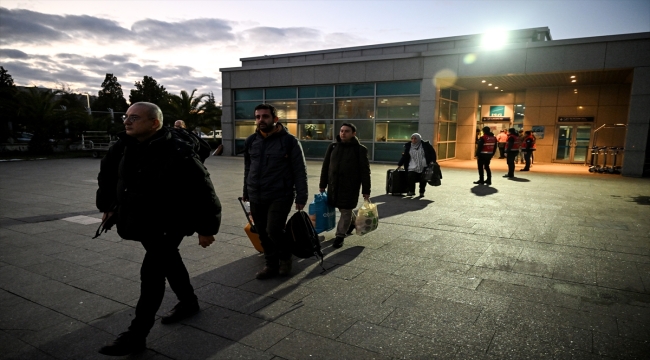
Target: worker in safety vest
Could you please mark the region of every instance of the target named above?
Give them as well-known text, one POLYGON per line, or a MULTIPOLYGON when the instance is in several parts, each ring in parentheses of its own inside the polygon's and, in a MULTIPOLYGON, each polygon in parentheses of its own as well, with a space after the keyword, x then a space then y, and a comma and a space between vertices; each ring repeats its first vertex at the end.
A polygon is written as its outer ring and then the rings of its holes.
POLYGON ((490 162, 496 151, 497 147, 497 141, 495 136, 487 126, 482 129, 484 135, 479 138, 475 155, 477 159, 478 170, 479 174, 479 180, 472 183, 481 185, 482 184, 491 185, 491 177, 490 162), (487 176, 484 179, 484 169, 487 176))
POLYGON ((529 171, 531 164, 531 156, 535 148, 535 139, 531 131, 525 131, 524 140, 521 142, 522 146, 521 150, 524 154, 525 163, 525 167, 519 171, 529 171))
POLYGON ((515 128, 510 128, 507 141, 505 150, 506 154, 508 169, 508 173, 502 177, 510 178, 514 178, 515 162, 515 158, 519 155, 520 141, 515 128))

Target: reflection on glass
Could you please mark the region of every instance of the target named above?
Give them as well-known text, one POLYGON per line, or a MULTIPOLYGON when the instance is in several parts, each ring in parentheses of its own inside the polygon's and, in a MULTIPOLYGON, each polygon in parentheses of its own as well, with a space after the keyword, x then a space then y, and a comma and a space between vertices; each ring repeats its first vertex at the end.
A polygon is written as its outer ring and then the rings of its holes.
POLYGON ((450 120, 453 121, 457 121, 458 117, 458 103, 454 102, 451 102, 450 105, 450 120))
POLYGON ((247 89, 243 90, 235 90, 235 101, 246 100, 258 100, 260 103, 263 98, 263 90, 261 89, 247 89))
POLYGON ((331 126, 333 121, 329 120, 325 120, 317 121, 319 120, 306 121, 300 120, 297 127, 299 132, 298 136, 300 140, 333 140, 333 134, 331 126))
POLYGON ((373 82, 368 84, 359 84, 337 85, 336 88, 336 97, 362 96, 374 96, 374 86, 373 82))
POLYGON ((236 122, 235 127, 235 138, 245 138, 254 133, 256 129, 256 126, 254 122, 242 121, 238 122, 236 122))
POLYGON ((412 119, 419 118, 419 97, 379 97, 377 100, 377 119, 412 119))
POLYGON ((306 98, 333 97, 334 95, 333 86, 313 86, 309 87, 299 87, 299 98, 306 98))
POLYGON ((372 98, 369 99, 344 99, 336 100, 336 119, 374 119, 374 102, 372 98))
POLYGON ((450 122, 449 125, 449 133, 448 140, 451 141, 456 141, 457 129, 457 123, 453 122, 450 122))
POLYGON ((452 142, 448 143, 448 150, 446 156, 447 159, 451 158, 455 158, 455 150, 456 144, 455 142, 452 142))
POLYGON ((418 122, 396 122, 398 121, 382 122, 378 121, 375 126, 375 141, 380 142, 404 142, 409 141, 412 134, 418 132, 418 122))
POLYGON ((293 119, 297 119, 297 103, 294 99, 294 101, 283 100, 285 101, 272 101, 266 102, 273 106, 277 109, 278 117, 281 120, 293 119))
POLYGON ((437 158, 440 159, 446 159, 447 157, 447 143, 439 143, 438 145, 437 158))
POLYGON ((404 142, 389 142, 385 143, 381 142, 374 143, 374 161, 386 161, 395 162, 399 161, 404 146, 404 142))
POLYGON ((255 119, 254 112, 254 108, 261 103, 259 102, 235 102, 235 119, 240 119, 244 120, 249 119, 255 119))
POLYGON ((441 100, 440 102, 439 111, 439 115, 438 117, 439 121, 449 121, 450 119, 449 115, 450 109, 450 102, 446 100, 441 100))
POLYGON ((298 115, 300 119, 333 119, 333 99, 315 99, 313 100, 299 100, 298 105, 298 115))
POLYGON ((570 160, 570 145, 572 137, 572 133, 573 127, 571 126, 560 126, 558 131, 558 135, 556 155, 556 160, 570 160))
POLYGON ((575 142, 576 146, 574 151, 573 162, 585 162, 586 160, 590 143, 592 126, 577 126, 575 142))
POLYGON ((438 140, 436 141, 441 142, 448 141, 448 132, 449 122, 440 122, 438 128, 438 140))
POLYGON ((295 99, 297 94, 296 93, 297 90, 294 86, 289 88, 272 88, 266 89, 266 100, 285 99, 295 99))
POLYGON ((420 95, 420 81, 408 81, 406 82, 397 82, 377 83, 377 96, 386 95, 420 95))

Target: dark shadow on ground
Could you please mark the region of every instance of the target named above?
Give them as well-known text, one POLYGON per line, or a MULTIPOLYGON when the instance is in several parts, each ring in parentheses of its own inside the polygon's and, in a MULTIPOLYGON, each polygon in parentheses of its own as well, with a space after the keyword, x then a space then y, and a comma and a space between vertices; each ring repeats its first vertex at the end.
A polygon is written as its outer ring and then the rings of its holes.
POLYGON ((497 189, 490 186, 484 185, 477 185, 470 189, 472 193, 477 196, 485 196, 492 195, 498 192, 498 190, 497 189))
POLYGON ((370 198, 372 202, 377 204, 378 214, 379 212, 379 219, 385 218, 409 212, 422 210, 435 201, 427 199, 426 197, 422 198, 418 196, 412 197, 395 196, 387 194, 370 198))
POLYGON ((650 196, 638 196, 636 197, 631 197, 632 201, 635 202, 640 205, 650 205, 650 196))
MULTIPOLYGON (((147 349, 141 353, 130 355, 130 359, 166 358, 179 359, 191 359, 272 358, 272 354, 265 352, 273 345, 292 332, 294 328, 276 320, 285 316, 292 316, 304 306, 303 299, 311 294, 310 288, 298 287, 322 277, 335 275, 339 267, 355 259, 365 248, 361 246, 339 249, 325 248, 324 273, 316 259, 294 259, 292 276, 275 278, 262 281, 255 279, 255 273, 264 266, 264 257, 258 254, 243 257, 198 275, 191 279, 201 306, 201 312, 177 324, 161 325, 158 318, 147 339, 147 349)), ((108 358, 96 352, 100 347, 114 340, 119 333, 126 331, 134 315, 133 306, 92 321, 86 324, 71 318, 72 323, 65 328, 55 329, 44 340, 24 339, 18 332, 11 340, 23 346, 12 354, 16 359, 101 359, 108 358)), ((163 302, 158 312, 158 317, 170 310, 177 302, 175 295, 168 287, 163 302)), ((233 248, 227 245, 223 249, 233 252, 233 248)))
POLYGON ((530 182, 530 180, 525 178, 513 177, 512 178, 508 178, 509 181, 520 182, 530 182))

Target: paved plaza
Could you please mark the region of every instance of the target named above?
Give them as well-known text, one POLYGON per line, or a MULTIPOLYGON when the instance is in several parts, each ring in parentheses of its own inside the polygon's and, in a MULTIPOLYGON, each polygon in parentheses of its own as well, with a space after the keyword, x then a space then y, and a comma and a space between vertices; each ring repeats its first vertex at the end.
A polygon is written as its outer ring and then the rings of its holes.
MULTIPOLYGON (((442 187, 428 187, 424 199, 385 195, 385 173, 392 165, 372 164, 372 201, 379 205, 380 229, 366 235, 347 237, 342 249, 332 249, 333 231, 324 233, 325 273, 314 259, 295 260, 293 276, 259 282, 253 276, 265 264, 242 230, 246 222, 237 199, 242 193, 243 157, 210 157, 205 162, 224 208, 221 231, 212 247, 201 249, 196 236, 184 239, 181 250, 203 311, 180 324, 162 325, 158 320, 147 340, 147 350, 131 359, 600 359, 648 359, 650 355, 650 180, 589 173, 581 167, 558 173, 539 173, 540 165, 512 180, 502 179, 504 164, 497 163, 492 187, 472 185, 478 177, 475 168, 443 163, 442 187)), ((120 239, 114 230, 92 240, 100 218, 94 203, 99 160, 90 158, 0 162, 0 359, 101 359, 97 350, 129 326, 139 294, 139 268, 145 252, 139 243, 120 239)), ((310 200, 317 191, 320 161, 308 161, 310 200)), ((158 315, 170 310, 177 301, 169 288, 158 315)))

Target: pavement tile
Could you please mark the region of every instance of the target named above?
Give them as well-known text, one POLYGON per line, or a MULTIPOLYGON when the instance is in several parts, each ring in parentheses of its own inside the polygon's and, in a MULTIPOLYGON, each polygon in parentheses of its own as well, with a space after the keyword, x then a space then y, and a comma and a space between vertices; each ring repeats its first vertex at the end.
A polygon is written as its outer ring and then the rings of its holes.
POLYGON ((84 278, 68 282, 68 284, 93 294, 96 294, 121 303, 127 303, 132 300, 139 298, 140 294, 140 282, 129 280, 109 274, 100 273, 96 275, 84 277, 84 278))
POLYGON ((511 284, 493 280, 485 279, 481 283, 477 289, 478 292, 484 292, 495 295, 507 296, 511 298, 524 300, 575 309, 580 309, 581 302, 579 297, 559 293, 551 289, 542 289, 516 284, 511 284))
POLYGON ((340 336, 339 340, 343 342, 388 356, 404 359, 436 359, 434 358, 446 359, 454 356, 457 352, 457 346, 432 339, 432 338, 410 334, 374 324, 362 322, 357 322, 340 336))
POLYGON ((366 270, 354 278, 357 281, 364 282, 372 284, 376 284, 397 290, 411 292, 417 292, 427 283, 425 280, 415 279, 408 277, 386 274, 370 270, 366 270))
POLYGON ((552 278, 556 252, 539 249, 524 248, 520 254, 513 268, 513 272, 545 277, 552 278))
POLYGON ((646 359, 650 353, 650 344, 646 341, 639 341, 612 335, 596 332, 594 332, 594 353, 601 355, 623 359, 646 359))
POLYGON ((491 342, 488 354, 498 357, 500 359, 523 359, 527 358, 534 359, 554 359, 554 347, 547 343, 538 341, 534 339, 530 339, 523 337, 514 336, 510 334, 505 335, 497 334, 491 342))
POLYGON ((377 360, 390 359, 391 357, 350 345, 338 341, 296 330, 271 348, 270 347, 269 352, 289 360, 316 359, 335 359, 373 359, 377 360))
POLYGON ((51 261, 53 258, 49 256, 45 255, 38 254, 31 250, 25 250, 22 248, 15 248, 16 251, 8 252, 3 252, 0 256, 0 261, 20 267, 25 268, 35 264, 45 263, 51 261))
POLYGON ((10 334, 0 331, 0 354, 2 354, 2 359, 33 359, 37 360, 56 359, 40 350, 18 339, 10 334))
POLYGON ((61 253, 52 254, 51 256, 58 259, 63 260, 77 264, 83 266, 90 267, 113 260, 113 258, 102 253, 99 253, 81 248, 77 248, 77 249, 61 253))
POLYGON ((497 244, 491 244, 488 248, 476 262, 474 266, 485 267, 499 270, 510 271, 516 262, 518 257, 522 251, 521 247, 497 244))
POLYGON ((51 261, 44 263, 28 266, 27 270, 47 277, 54 280, 64 283, 68 283, 86 277, 100 274, 100 272, 89 268, 62 260, 56 259, 52 259, 51 261))
POLYGON ((650 343, 650 324, 646 322, 633 321, 624 319, 618 319, 619 336, 636 340, 648 343, 650 343))
POLYGON ((102 263, 91 266, 91 269, 95 270, 95 271, 120 277, 126 279, 139 280, 140 274, 141 263, 123 259, 115 258, 115 259, 102 263))
POLYGON ((196 290, 195 293, 200 300, 208 303, 247 314, 250 314, 256 311, 274 301, 272 298, 263 296, 250 292, 214 283, 211 283, 196 290))

